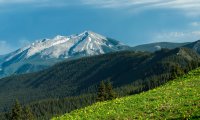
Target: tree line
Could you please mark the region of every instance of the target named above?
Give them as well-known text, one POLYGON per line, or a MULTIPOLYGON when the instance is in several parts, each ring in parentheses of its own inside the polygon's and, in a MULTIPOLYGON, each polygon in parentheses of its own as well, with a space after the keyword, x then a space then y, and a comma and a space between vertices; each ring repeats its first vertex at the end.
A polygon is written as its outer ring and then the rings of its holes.
POLYGON ((5 114, 5 118, 8 120, 34 120, 35 118, 30 107, 28 106, 22 107, 18 100, 16 100, 15 103, 12 108, 11 111, 5 114))

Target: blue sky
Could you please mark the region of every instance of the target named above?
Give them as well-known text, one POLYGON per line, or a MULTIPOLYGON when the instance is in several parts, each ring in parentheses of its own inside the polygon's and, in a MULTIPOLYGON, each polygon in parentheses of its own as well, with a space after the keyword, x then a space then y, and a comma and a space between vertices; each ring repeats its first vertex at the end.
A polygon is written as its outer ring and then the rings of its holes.
POLYGON ((200 0, 0 0, 0 54, 5 54, 24 46, 38 39, 48 38, 52 38, 57 35, 65 35, 65 36, 82 32, 86 30, 90 30, 98 33, 118 40, 128 45, 134 46, 139 44, 155 42, 161 42, 165 41, 172 42, 179 42, 194 41, 200 39, 200 0))

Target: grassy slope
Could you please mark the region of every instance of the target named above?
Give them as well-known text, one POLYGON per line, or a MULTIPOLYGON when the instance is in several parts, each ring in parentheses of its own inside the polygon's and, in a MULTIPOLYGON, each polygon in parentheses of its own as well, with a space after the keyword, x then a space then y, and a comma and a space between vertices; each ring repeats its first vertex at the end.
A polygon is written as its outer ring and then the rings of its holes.
POLYGON ((53 118, 53 120, 105 120, 110 119, 121 120, 144 119, 185 119, 189 118, 196 119, 200 119, 200 68, 192 71, 188 74, 171 82, 170 82, 165 85, 150 91, 146 92, 140 94, 127 97, 121 98, 111 101, 97 103, 91 106, 87 107, 83 109, 77 110, 70 113, 57 118, 53 118))

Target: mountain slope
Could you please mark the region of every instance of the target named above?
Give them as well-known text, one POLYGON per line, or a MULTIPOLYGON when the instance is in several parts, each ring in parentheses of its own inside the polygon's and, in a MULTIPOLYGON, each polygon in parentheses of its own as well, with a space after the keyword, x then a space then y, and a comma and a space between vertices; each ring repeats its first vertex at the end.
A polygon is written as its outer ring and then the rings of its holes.
POLYGON ((133 47, 132 46, 132 50, 139 51, 143 51, 154 52, 161 49, 162 48, 172 49, 183 46, 187 44, 190 44, 188 43, 178 43, 164 42, 156 42, 158 43, 153 43, 140 45, 133 47))
POLYGON ((193 42, 189 44, 184 45, 183 47, 189 48, 194 50, 195 51, 200 54, 200 40, 193 42))
POLYGON ((0 74, 0 76, 7 76, 12 74, 16 74, 33 72, 45 69, 52 65, 65 59, 69 59, 68 60, 82 57, 86 56, 90 56, 97 55, 128 49, 129 47, 115 40, 111 39, 90 31, 86 31, 80 34, 68 36, 56 36, 55 38, 51 39, 45 39, 38 41, 18 50, 11 53, 5 56, 3 57, 5 58, 0 58, 0 67, 2 70, 2 74, 0 74))
POLYGON ((199 119, 200 117, 200 86, 199 88, 200 82, 200 68, 192 71, 182 77, 178 78, 167 84, 158 88, 140 94, 105 102, 97 103, 93 105, 80 110, 76 110, 68 114, 64 115, 60 117, 54 118, 51 120, 82 120, 89 119, 108 120, 115 119, 119 120, 146 119, 199 119))
POLYGON ((150 89, 154 86, 155 87, 167 82, 168 80, 176 74, 179 75, 198 66, 200 62, 200 58, 198 54, 193 51, 189 49, 183 48, 178 48, 171 50, 165 50, 159 51, 153 54, 144 52, 119 52, 102 55, 98 56, 88 57, 76 60, 70 61, 66 61, 58 64, 46 70, 40 72, 28 74, 17 76, 13 76, 6 78, 0 80, 0 110, 8 109, 12 103, 14 99, 18 99, 24 103, 27 103, 43 99, 54 98, 61 98, 69 96, 79 95, 85 93, 95 93, 96 87, 100 81, 109 79, 113 84, 115 88, 120 88, 119 92, 121 95, 135 93, 150 89), (119 87, 121 87, 132 84, 131 88, 127 91, 119 87))

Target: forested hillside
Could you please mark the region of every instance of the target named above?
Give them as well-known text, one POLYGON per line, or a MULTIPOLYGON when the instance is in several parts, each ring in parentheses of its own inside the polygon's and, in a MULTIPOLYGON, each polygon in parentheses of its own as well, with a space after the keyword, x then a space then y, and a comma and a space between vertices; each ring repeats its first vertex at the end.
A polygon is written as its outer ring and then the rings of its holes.
POLYGON ((68 114, 64 115, 60 117, 54 117, 53 120, 97 120, 95 119, 102 120, 120 120, 151 119, 179 119, 184 120, 189 119, 193 119, 195 120, 200 119, 200 86, 199 88, 200 82, 200 67, 199 69, 194 70, 183 76, 173 80, 165 85, 155 89, 140 94, 105 102, 99 102, 93 105, 80 110, 76 110, 68 114))
POLYGON ((157 43, 152 43, 139 45, 131 48, 133 49, 131 50, 139 51, 143 51, 154 52, 163 48, 170 49, 174 49, 178 47, 185 46, 183 45, 191 44, 187 42, 185 43, 178 43, 164 42, 155 42, 157 43))
POLYGON ((6 112, 9 110, 15 99, 17 99, 23 104, 30 104, 31 107, 35 114, 38 118, 46 116, 48 118, 54 115, 58 115, 85 106, 89 105, 95 102, 94 97, 96 93, 97 87, 101 81, 111 81, 118 96, 122 96, 139 93, 159 86, 178 76, 182 75, 195 68, 199 66, 200 61, 200 57, 197 53, 190 49, 184 48, 177 48, 172 50, 163 49, 154 53, 142 52, 134 52, 128 51, 112 53, 98 56, 84 58, 76 60, 63 62, 56 65, 46 70, 40 72, 28 74, 17 76, 13 76, 6 78, 0 80, 0 107, 2 112, 6 112), (64 105, 70 105, 72 100, 77 103, 67 107, 64 105))

